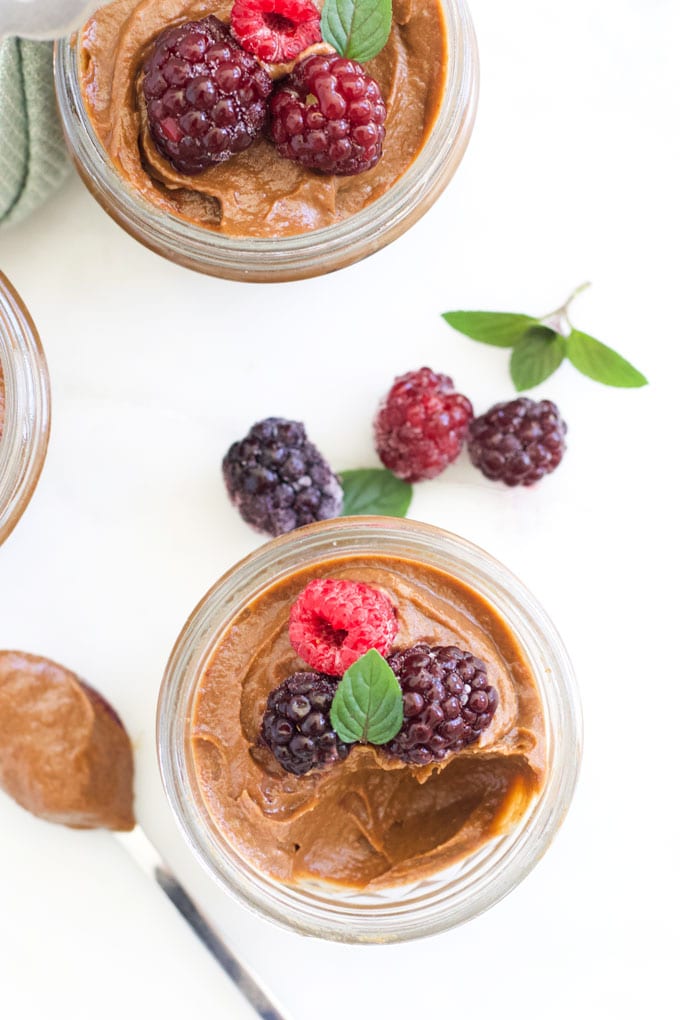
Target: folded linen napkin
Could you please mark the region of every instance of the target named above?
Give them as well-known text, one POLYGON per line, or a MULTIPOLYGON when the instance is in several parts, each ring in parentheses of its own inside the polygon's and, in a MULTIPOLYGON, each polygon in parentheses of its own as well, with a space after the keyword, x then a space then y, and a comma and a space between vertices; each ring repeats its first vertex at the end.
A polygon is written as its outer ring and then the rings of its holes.
POLYGON ((63 181, 67 174, 69 163, 56 106, 52 64, 52 45, 13 38, 0 39, 0 227, 20 220, 36 209, 63 181))

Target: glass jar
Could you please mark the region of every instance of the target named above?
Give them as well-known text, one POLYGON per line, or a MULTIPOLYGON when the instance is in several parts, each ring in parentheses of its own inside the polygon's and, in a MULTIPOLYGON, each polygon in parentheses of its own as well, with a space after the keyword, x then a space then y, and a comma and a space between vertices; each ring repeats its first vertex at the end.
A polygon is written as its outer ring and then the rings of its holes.
POLYGON ((450 533, 414 521, 376 517, 353 517, 312 525, 271 541, 237 564, 214 586, 190 616, 172 651, 160 693, 157 724, 158 753, 163 783, 177 821, 199 861, 226 891, 264 916, 302 933, 346 942, 397 942, 437 933, 467 921, 496 903, 516 886, 542 856, 559 827, 571 801, 580 765, 582 728, 578 695, 571 664, 554 626, 532 596, 508 570, 481 549, 450 533), (378 553, 419 562, 452 575, 479 592, 505 621, 521 647, 542 701, 546 731, 546 771, 544 785, 516 825, 463 859, 418 883, 368 893, 321 883, 288 885, 257 870, 229 844, 214 822, 202 798, 191 754, 190 729, 195 691, 206 666, 231 620, 265 590, 314 563, 378 553))
POLYGON ((234 280, 270 282, 308 278, 347 266, 386 246, 420 218, 442 192, 456 170, 467 147, 476 112, 478 88, 478 57, 474 29, 465 0, 441 0, 448 41, 447 74, 440 112, 422 151, 402 177, 383 195, 360 212, 335 225, 287 238, 233 238, 199 226, 164 212, 142 198, 116 171, 90 122, 79 84, 78 36, 58 42, 55 55, 56 87, 58 103, 70 151, 84 182, 106 211, 130 234, 156 252, 184 266, 216 276, 234 280))
POLYGON ((50 400, 48 372, 41 344, 35 327, 23 303, 4 275, 0 272, 0 361, 4 390, 4 411, 0 442, 0 544, 4 541, 13 529, 26 508, 36 486, 45 459, 50 427, 50 400))

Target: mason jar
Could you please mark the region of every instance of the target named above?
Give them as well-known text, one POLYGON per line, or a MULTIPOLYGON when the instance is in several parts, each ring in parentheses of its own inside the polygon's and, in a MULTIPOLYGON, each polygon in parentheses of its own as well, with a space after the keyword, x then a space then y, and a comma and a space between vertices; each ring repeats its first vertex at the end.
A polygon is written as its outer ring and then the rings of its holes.
POLYGON ((451 179, 467 148, 477 108, 479 65, 474 28, 465 0, 440 0, 446 37, 445 78, 438 114, 430 132, 414 162, 384 194, 358 212, 333 225, 284 238, 232 237, 190 222, 160 209, 145 199, 121 175, 103 147, 92 124, 81 89, 78 33, 58 43, 55 51, 56 91, 67 143, 76 166, 89 190, 119 225, 152 250, 181 265, 219 277, 243 281, 275 282, 307 278, 345 267, 374 253, 401 235, 429 209, 451 179))
POLYGON ((46 454, 50 425, 50 397, 48 372, 42 347, 34 324, 25 306, 5 276, 0 272, 0 544, 8 537, 27 507, 40 475, 46 454))
POLYGON ((161 776, 173 813, 194 854, 222 890, 269 919, 304 934, 351 943, 393 943, 441 932, 467 921, 494 905, 524 878, 548 848, 570 805, 579 770, 582 734, 579 699, 572 667, 557 630, 535 599, 512 573, 480 548, 455 535, 419 522, 392 518, 354 516, 311 525, 265 544, 228 571, 211 589, 189 617, 170 656, 159 697, 157 739, 161 776), (305 570, 344 563, 364 557, 384 556, 434 569, 469 587, 488 604, 516 640, 538 693, 544 717, 545 767, 543 782, 518 819, 470 853, 421 880, 391 887, 358 889, 323 881, 284 881, 271 876, 230 839, 224 825, 219 825, 204 799, 192 751, 192 722, 200 680, 231 623, 262 594, 305 570))

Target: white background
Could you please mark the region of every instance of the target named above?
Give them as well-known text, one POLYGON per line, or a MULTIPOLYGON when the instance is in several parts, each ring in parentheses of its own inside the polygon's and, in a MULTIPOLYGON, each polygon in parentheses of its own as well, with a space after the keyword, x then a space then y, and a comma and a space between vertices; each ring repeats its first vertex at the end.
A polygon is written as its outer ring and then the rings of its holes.
MULTIPOLYGON (((520 1018, 672 1016, 677 1006, 678 685, 670 638, 677 630, 677 389, 679 19, 675 0, 472 0, 482 59, 482 100, 470 149, 448 192, 409 234, 366 262, 321 280, 258 287, 206 279, 165 262, 127 237, 97 206, 76 178, 32 221, 0 235, 0 265, 24 296, 41 331, 51 370, 54 402, 53 439, 41 483, 25 518, 0 552, 0 644, 54 657, 79 673, 111 699, 128 725, 137 753, 137 811, 142 824, 190 888, 296 1019, 388 1016, 392 1020, 433 1015, 520 1018), (576 325, 617 348, 649 376, 652 385, 641 391, 606 390, 565 366, 534 395, 555 398, 570 426, 568 454, 558 472, 533 490, 516 492, 488 483, 463 459, 436 481, 418 487, 411 516, 457 531, 505 561, 545 603, 571 651, 583 694, 587 739, 580 784, 570 813, 552 849, 520 888, 485 916, 447 935, 400 947, 352 948, 314 942, 280 931, 224 900, 189 857, 166 807, 156 771, 153 728, 156 693, 172 642, 197 599, 234 560, 259 544, 226 501, 220 474, 221 456, 255 419, 271 414, 300 418, 337 469, 375 463, 369 428, 377 401, 396 374, 426 364, 451 374, 479 411, 511 395, 506 352, 477 345, 449 331, 438 313, 455 307, 546 313, 586 278, 594 282, 572 311, 576 325)), ((7 1016, 33 1018, 252 1016, 234 995, 225 977, 111 834, 73 832, 38 822, 2 796, 0 803, 0 1001, 7 1016)))

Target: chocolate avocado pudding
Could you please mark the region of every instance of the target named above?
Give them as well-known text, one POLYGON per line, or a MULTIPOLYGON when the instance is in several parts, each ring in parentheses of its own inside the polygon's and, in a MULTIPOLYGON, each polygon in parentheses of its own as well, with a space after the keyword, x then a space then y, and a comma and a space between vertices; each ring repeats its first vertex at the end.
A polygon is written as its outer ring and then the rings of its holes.
POLYGON ((541 698, 516 638, 489 603, 464 583, 437 569, 408 559, 383 555, 323 560, 289 577, 259 595, 233 619, 219 640, 202 673, 194 698, 190 728, 191 752, 201 795, 213 822, 225 840, 255 868, 283 882, 296 883, 317 879, 359 889, 395 886, 425 878, 468 855, 514 826, 541 788, 545 777, 545 728, 541 698), (482 660, 498 697, 496 712, 477 742, 434 763, 419 766, 389 757, 382 748, 358 743, 344 759, 298 776, 284 770, 259 737, 268 696, 287 676, 309 668, 294 652, 289 639, 290 608, 309 582, 318 577, 359 581, 386 594, 394 606, 399 627, 393 648, 404 649, 423 642, 433 646, 458 646, 482 660))
POLYGON ((77 828, 105 828, 115 830, 131 830, 134 826, 132 778, 133 762, 130 741, 121 721, 107 701, 74 674, 54 662, 21 652, 3 651, 0 655, 0 786, 24 808, 45 820, 77 828))
MULTIPOLYGON (((122 178, 148 202, 191 223, 238 238, 275 238, 292 236, 337 224, 368 206, 392 187, 415 160, 429 136, 440 107, 445 84, 448 47, 439 0, 396 0, 391 34, 385 48, 364 67, 379 84, 387 109, 382 157, 374 168, 353 176, 325 176, 279 156, 273 144, 263 137, 222 163, 194 175, 181 174, 160 154, 151 137, 141 87, 142 67, 156 37, 169 26, 214 15, 227 22, 232 5, 211 0, 116 0, 97 11, 80 35, 81 85, 93 128, 122 178)), ((271 68, 274 78, 287 69, 276 65, 271 68)))

